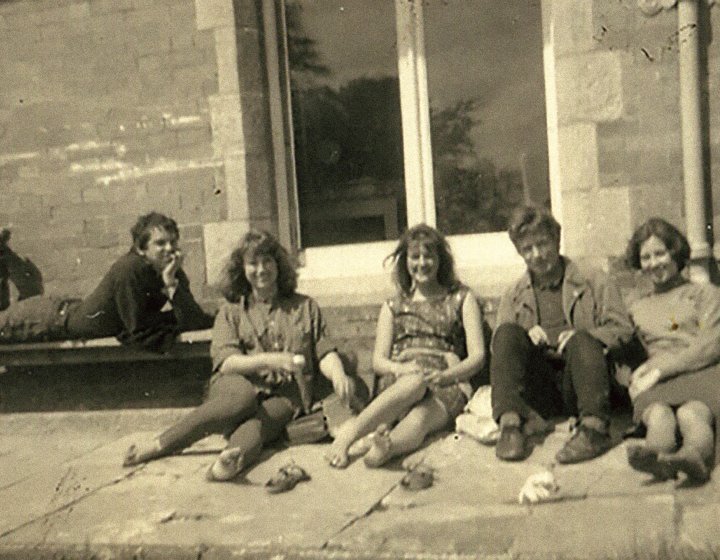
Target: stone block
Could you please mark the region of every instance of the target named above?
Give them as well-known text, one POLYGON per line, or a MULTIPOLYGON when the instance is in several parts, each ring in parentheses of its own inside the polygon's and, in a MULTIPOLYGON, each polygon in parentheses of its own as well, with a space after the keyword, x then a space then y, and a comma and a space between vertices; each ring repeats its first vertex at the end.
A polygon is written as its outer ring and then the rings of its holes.
POLYGON ((679 536, 680 544, 691 549, 703 552, 707 552, 720 549, 720 534, 717 530, 717 521, 720 517, 720 504, 716 503, 707 503, 683 507, 682 518, 680 525, 679 536))
POLYGON ((262 29, 262 15, 260 7, 260 3, 255 0, 234 0, 235 24, 237 28, 241 28, 262 29))
POLYGON ((242 122, 242 113, 239 95, 216 95, 209 98, 210 114, 213 142, 216 154, 221 154, 237 152, 244 150, 244 142, 242 122))
POLYGON ((205 90, 206 83, 218 80, 214 61, 211 62, 193 66, 181 67, 175 68, 173 72, 174 76, 173 99, 179 101, 199 100, 206 97, 205 90))
POLYGON ((241 105, 243 129, 243 134, 245 141, 245 150, 248 153, 259 154, 266 154, 271 150, 269 109, 267 99, 264 95, 246 94, 241 94, 241 105))
POLYGON ((220 222, 204 224, 205 270, 206 281, 210 285, 216 285, 220 280, 222 271, 230 254, 237 246, 242 237, 251 228, 247 220, 231 220, 220 222))
POLYGON ((90 0, 90 12, 92 15, 128 11, 134 9, 134 5, 133 0, 90 0))
POLYGON ((237 61, 240 91, 244 93, 248 92, 262 94, 265 88, 265 69, 266 65, 263 54, 262 38, 258 31, 250 29, 241 29, 236 31, 237 47, 237 61))
POLYGON ((214 33, 218 79, 218 92, 223 95, 228 94, 234 94, 239 91, 238 62, 236 35, 236 30, 232 27, 226 26, 215 29, 214 33))
MULTIPOLYGON (((91 15, 90 5, 86 2, 74 3, 64 6, 41 10, 38 13, 43 24, 62 22, 67 22, 78 19, 87 18, 91 15)), ((74 26, 78 23, 73 21, 72 25, 74 26)))
POLYGON ((559 158, 559 170, 561 187, 563 191, 582 191, 592 189, 599 185, 598 144, 596 128, 594 124, 586 123, 579 123, 572 125, 560 126, 558 130, 559 158))
POLYGON ((633 185, 630 189, 629 205, 632 228, 636 227, 651 217, 659 215, 682 229, 684 225, 684 194, 682 182, 665 181, 633 185))
POLYGON ((565 252, 571 257, 602 257, 622 254, 632 231, 630 199, 628 187, 618 186, 611 189, 598 189, 591 191, 568 191, 564 192, 561 222, 563 226, 563 236, 565 243, 565 252))
POLYGON ((622 65, 623 57, 621 53, 609 52, 594 52, 594 53, 565 58, 558 61, 556 67, 556 77, 559 123, 565 124, 581 121, 598 122, 617 119, 623 116, 622 65))
POLYGON ((674 540, 674 501, 672 496, 661 495, 644 497, 611 499, 594 499, 591 507, 582 500, 573 504, 555 505, 551 504, 534 510, 533 514, 524 519, 523 527, 516 532, 514 543, 510 551, 512 557, 553 558, 605 558, 666 557, 657 553, 674 540), (596 526, 598 519, 613 519, 612 530, 601 530, 596 526))
POLYGON ((589 51, 596 47, 596 34, 593 24, 593 11, 591 2, 578 2, 574 0, 553 0, 551 4, 552 20, 550 24, 554 32, 554 37, 555 56, 559 57, 570 54, 576 54, 589 51))
POLYGON ((276 200, 272 170, 272 160, 263 155, 251 155, 247 154, 245 162, 247 199, 249 204, 249 215, 253 218, 268 218, 276 214, 276 200))
POLYGON ((224 157, 226 205, 227 215, 228 219, 236 221, 241 220, 246 220, 251 217, 250 208, 246 161, 243 153, 224 157))
MULTIPOLYGON (((192 47, 175 47, 174 45, 168 56, 170 65, 174 68, 180 68, 190 66, 197 66, 206 63, 205 52, 199 49, 192 47)), ((211 61, 214 66, 214 59, 211 61)))
POLYGON ((195 0, 196 25, 198 30, 203 30, 230 25, 234 24, 234 13, 232 0, 195 0))

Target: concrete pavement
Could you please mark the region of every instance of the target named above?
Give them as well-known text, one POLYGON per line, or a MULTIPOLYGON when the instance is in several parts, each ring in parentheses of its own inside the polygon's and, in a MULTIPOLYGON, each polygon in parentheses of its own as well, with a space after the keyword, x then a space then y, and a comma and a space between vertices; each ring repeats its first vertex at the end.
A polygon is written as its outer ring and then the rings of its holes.
POLYGON ((409 459, 420 460, 435 469, 435 484, 428 489, 413 493, 398 485, 404 471, 398 463, 386 469, 369 470, 358 460, 343 472, 329 468, 322 459, 328 444, 291 447, 268 453, 241 481, 223 484, 205 482, 204 473, 223 444, 221 437, 207 438, 186 453, 130 469, 120 467, 122 454, 133 440, 163 428, 184 413, 183 409, 156 410, 0 415, 0 557, 7 558, 485 558, 671 558, 716 558, 720 550, 720 473, 702 488, 678 488, 675 482, 649 484, 646 477, 628 468, 623 442, 601 458, 582 465, 553 467, 560 489, 557 501, 535 506, 518 505, 516 495, 527 477, 548 467, 567 435, 567 422, 559 425, 525 463, 498 463, 492 450, 465 436, 444 434, 409 459), (284 464, 293 459, 313 477, 286 494, 268 495, 262 485, 284 464))

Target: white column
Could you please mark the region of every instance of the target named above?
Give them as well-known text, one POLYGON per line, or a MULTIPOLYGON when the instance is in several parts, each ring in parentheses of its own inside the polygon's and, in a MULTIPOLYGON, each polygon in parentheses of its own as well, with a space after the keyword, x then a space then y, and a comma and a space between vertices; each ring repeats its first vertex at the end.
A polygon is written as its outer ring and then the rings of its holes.
POLYGON ((396 14, 399 82, 402 119, 405 185, 408 226, 423 222, 435 227, 436 220, 432 161, 430 123, 427 78, 427 70, 425 54, 422 0, 395 0, 396 14))
POLYGON ((701 92, 699 70, 699 31, 698 0, 680 0, 678 4, 678 30, 681 121, 682 127, 683 171, 687 235, 691 248, 691 257, 695 262, 691 264, 690 273, 694 281, 709 282, 707 260, 711 255, 710 245, 707 241, 705 195, 703 160, 703 145, 701 111, 701 92))

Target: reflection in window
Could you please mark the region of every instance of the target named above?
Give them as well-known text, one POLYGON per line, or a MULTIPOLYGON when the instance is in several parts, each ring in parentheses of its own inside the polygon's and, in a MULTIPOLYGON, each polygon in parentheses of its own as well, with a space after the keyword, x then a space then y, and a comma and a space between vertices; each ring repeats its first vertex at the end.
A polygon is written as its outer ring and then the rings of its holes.
POLYGON ((406 223, 400 105, 395 40, 395 10, 393 2, 369 2, 365 0, 286 0, 286 13, 297 184, 302 245, 307 247, 389 239, 395 238, 406 223))
POLYGON ((430 106, 435 196, 438 228, 447 234, 476 233, 504 230, 512 208, 525 202, 549 205, 545 107, 542 51, 543 47, 540 0, 478 0, 466 1, 428 0, 423 3, 430 106))

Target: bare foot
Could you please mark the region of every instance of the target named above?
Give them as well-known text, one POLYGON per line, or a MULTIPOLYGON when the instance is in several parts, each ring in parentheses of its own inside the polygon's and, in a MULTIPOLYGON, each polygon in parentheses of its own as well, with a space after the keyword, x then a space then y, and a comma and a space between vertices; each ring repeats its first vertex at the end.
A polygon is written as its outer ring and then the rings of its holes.
POLYGON ((661 454, 659 457, 659 462, 675 472, 679 471, 686 473, 688 480, 694 483, 703 483, 708 481, 710 477, 710 471, 706 462, 697 449, 691 447, 683 446, 677 453, 661 454))
POLYGON ((158 458, 163 455, 160 443, 158 439, 154 438, 152 440, 131 445, 126 452, 123 461, 123 466, 133 466, 139 464, 158 458))
POLYGON ((381 425, 371 437, 372 443, 371 447, 364 457, 364 462, 367 467, 372 468, 380 467, 390 459, 392 455, 392 445, 389 428, 385 425, 381 425))
POLYGON ((210 481, 228 481, 234 478, 241 472, 244 467, 244 456, 240 448, 227 448, 222 451, 206 473, 206 479, 210 481))
POLYGON ((339 427, 329 452, 324 456, 329 465, 334 468, 343 469, 347 467, 350 461, 348 450, 353 442, 351 438, 349 422, 345 422, 339 427))

